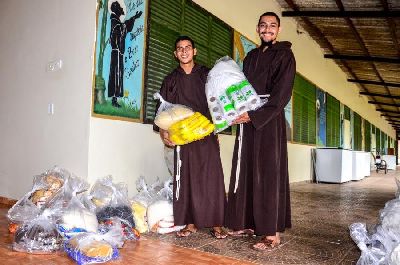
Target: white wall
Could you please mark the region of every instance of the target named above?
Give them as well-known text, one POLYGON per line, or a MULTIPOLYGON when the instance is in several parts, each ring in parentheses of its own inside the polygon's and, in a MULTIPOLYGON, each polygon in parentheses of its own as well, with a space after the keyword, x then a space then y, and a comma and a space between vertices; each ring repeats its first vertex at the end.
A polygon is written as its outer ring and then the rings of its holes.
POLYGON ((91 86, 92 79, 91 75, 95 20, 96 1, 62 0, 1 0, 0 5, 0 97, 1 101, 0 108, 0 197, 18 198, 32 187, 32 177, 57 164, 85 178, 88 171, 88 150, 91 86), (60 72, 46 72, 46 63, 61 58, 65 65, 60 72), (54 115, 48 115, 47 108, 49 103, 54 103, 54 115))
MULTIPOLYGON (((37 0, 33 1, 21 0, 0 0, 0 9, 0 92, 0 197, 19 198, 30 189, 33 175, 40 173, 56 164, 63 167, 92 182, 98 178, 111 174, 119 181, 127 182, 131 196, 135 191, 134 181, 141 175, 145 175, 150 183, 158 177, 165 179, 168 175, 163 156, 163 148, 160 140, 149 125, 90 117, 91 109, 92 72, 95 32, 96 0, 37 0), (46 72, 46 63, 61 58, 65 65, 59 72, 46 72), (47 110, 48 103, 54 103, 55 109, 54 115, 48 115, 47 110)), ((319 47, 305 34, 297 35, 296 26, 292 19, 283 18, 281 39, 292 41, 297 63, 297 70, 307 78, 343 102, 392 137, 394 133, 388 125, 365 99, 359 97, 356 86, 346 83, 346 77, 333 61, 323 59, 323 54, 319 47)), ((244 5, 242 0, 194 0, 200 5, 229 24, 243 34, 255 41, 258 39, 255 30, 259 15, 268 9, 279 12, 279 7, 274 1, 252 0, 244 5)), ((289 169, 291 181, 310 180, 309 161, 310 146, 289 144, 289 169)), ((230 173, 230 167, 234 138, 231 136, 221 135, 221 153, 227 186, 230 173)))
POLYGON ((128 186, 130 195, 136 194, 136 188, 135 181, 141 176, 145 176, 146 180, 149 184, 153 183, 158 177, 162 180, 166 180, 170 176, 164 160, 164 149, 159 135, 152 131, 152 126, 129 122, 95 118, 91 118, 91 131, 89 157, 89 182, 93 183, 97 179, 111 174, 117 182, 124 181, 128 186))

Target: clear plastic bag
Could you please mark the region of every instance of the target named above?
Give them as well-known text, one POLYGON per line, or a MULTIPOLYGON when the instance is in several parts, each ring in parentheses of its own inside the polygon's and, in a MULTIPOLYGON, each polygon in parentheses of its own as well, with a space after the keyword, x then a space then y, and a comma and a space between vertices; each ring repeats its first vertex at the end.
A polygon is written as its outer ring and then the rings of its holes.
POLYGON ((215 128, 215 134, 229 127, 236 118, 241 114, 248 111, 257 109, 266 103, 266 99, 262 100, 248 81, 238 65, 229 57, 225 56, 216 61, 215 65, 208 74, 206 85, 206 95, 210 112, 215 128))
POLYGON ((361 251, 361 255, 356 265, 378 265, 385 260, 385 252, 384 252, 378 248, 371 248, 370 246, 372 241, 368 234, 365 223, 354 223, 349 226, 350 231, 350 235, 353 240, 357 245, 361 251))
POLYGON ((154 99, 158 99, 161 103, 156 114, 156 116, 154 122, 159 128, 166 130, 174 123, 178 121, 182 120, 193 115, 194 113, 191 109, 185 106, 177 104, 173 104, 168 102, 163 99, 161 95, 158 92, 154 94, 154 99))
POLYGON ((82 203, 77 196, 73 196, 67 207, 63 209, 57 225, 57 228, 62 235, 66 238, 70 238, 77 233, 86 232, 97 232, 98 226, 98 221, 95 213, 87 209, 82 203))
POLYGON ((48 170, 40 175, 34 176, 32 190, 26 194, 19 200, 9 209, 7 217, 11 223, 19 224, 32 220, 40 214, 44 208, 47 208, 51 202, 62 191, 65 181, 72 175, 67 170, 57 167, 55 167, 49 170, 48 170))
POLYGON ((147 219, 150 232, 151 231, 156 232, 158 227, 159 222, 165 218, 170 219, 171 217, 173 221, 173 209, 172 202, 165 200, 154 201, 151 205, 150 204, 147 210, 147 219))
POLYGON ((20 252, 25 252, 35 254, 49 254, 59 250, 62 245, 62 237, 58 232, 56 228, 55 224, 49 217, 51 214, 51 212, 46 210, 42 214, 32 220, 23 224, 19 227, 15 233, 13 245, 12 246, 13 250, 20 252))
POLYGON ((164 159, 167 166, 169 172, 172 177, 174 174, 174 148, 169 148, 171 147, 164 146, 164 159))
POLYGON ((173 198, 173 188, 172 186, 173 182, 172 178, 171 178, 166 181, 165 181, 162 189, 157 193, 161 199, 163 199, 172 202, 173 198))
POLYGON ((91 192, 92 200, 96 200, 96 212, 97 218, 99 222, 107 221, 109 219, 113 217, 117 217, 121 219, 125 224, 133 228, 135 227, 132 210, 131 208, 131 204, 128 198, 128 189, 126 184, 122 183, 114 184, 112 180, 112 176, 108 176, 98 180, 93 187, 91 192))
POLYGON ((383 227, 389 231, 396 232, 394 233, 400 234, 400 199, 394 199, 386 203, 384 208, 380 212, 380 219, 382 226, 383 227))
POLYGON ((122 247, 124 243, 124 240, 121 234, 121 226, 120 222, 114 221, 113 225, 107 232, 103 234, 97 233, 81 233, 77 235, 65 242, 64 249, 69 256, 77 262, 77 264, 85 264, 100 263, 105 262, 116 259, 119 257, 118 247, 122 247))

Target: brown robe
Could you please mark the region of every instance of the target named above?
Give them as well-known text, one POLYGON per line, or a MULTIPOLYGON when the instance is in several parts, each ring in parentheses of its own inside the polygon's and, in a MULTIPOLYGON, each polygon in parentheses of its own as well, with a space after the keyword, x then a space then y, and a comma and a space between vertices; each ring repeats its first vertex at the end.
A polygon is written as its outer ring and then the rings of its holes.
MULTIPOLYGON (((198 228, 218 226, 222 226, 224 221, 224 209, 226 203, 223 172, 220 156, 219 146, 216 135, 213 134, 201 140, 180 146, 180 157, 182 161, 179 200, 176 199, 176 178, 174 181, 174 189, 173 208, 175 225, 195 224, 198 228)), ((190 107, 194 111, 199 112, 206 116, 211 122, 211 117, 208 108, 205 92, 205 85, 209 69, 203 66, 195 65, 190 74, 186 74, 182 68, 178 67, 164 79, 160 92, 161 96, 168 102, 181 104, 190 107)), ((176 158, 177 155, 175 150, 175 160, 174 179, 177 173, 176 158)))
POLYGON ((259 95, 270 94, 268 103, 256 111, 248 112, 251 122, 243 124, 243 136, 240 171, 238 186, 236 193, 234 192, 238 154, 238 143, 239 129, 237 133, 232 161, 232 167, 225 221, 227 227, 234 230, 254 229, 256 235, 273 235, 277 232, 282 232, 287 228, 291 228, 291 219, 287 151, 287 142, 284 109, 291 97, 295 71, 295 60, 291 48, 291 42, 277 42, 263 52, 261 48, 256 48, 249 52, 244 61, 244 73, 259 95))

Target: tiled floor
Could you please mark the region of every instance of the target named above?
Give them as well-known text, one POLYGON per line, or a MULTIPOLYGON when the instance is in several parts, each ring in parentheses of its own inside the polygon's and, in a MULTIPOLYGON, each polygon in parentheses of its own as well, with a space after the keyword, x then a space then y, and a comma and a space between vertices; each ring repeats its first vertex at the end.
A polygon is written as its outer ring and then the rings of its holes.
MULTIPOLYGON (((341 184, 320 184, 296 183, 291 185, 293 221, 293 228, 285 233, 282 246, 271 251, 257 251, 250 248, 258 238, 230 238, 226 240, 217 240, 213 238, 204 230, 185 239, 177 238, 173 235, 158 235, 152 234, 142 235, 142 239, 138 242, 128 242, 121 251, 121 259, 107 264, 316 264, 355 264, 361 254, 349 236, 348 225, 354 222, 365 222, 369 225, 377 224, 379 210, 384 207, 385 202, 395 197, 396 187, 394 179, 398 171, 389 171, 387 175, 372 173, 372 176, 360 181, 341 184)), ((63 253, 49 255, 32 255, 13 252, 10 247, 13 238, 7 233, 7 221, 4 216, 7 210, 4 208, 0 210, 0 250, 1 264, 39 264, 44 265, 75 264, 63 253)))

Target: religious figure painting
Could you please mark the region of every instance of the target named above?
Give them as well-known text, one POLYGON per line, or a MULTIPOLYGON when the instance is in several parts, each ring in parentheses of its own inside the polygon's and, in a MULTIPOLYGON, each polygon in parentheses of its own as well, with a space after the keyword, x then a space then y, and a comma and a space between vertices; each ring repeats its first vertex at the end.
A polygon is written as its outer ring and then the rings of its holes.
POLYGON ((98 117, 125 120, 138 121, 142 121, 142 104, 144 77, 145 35, 147 0, 97 0, 97 23, 94 72, 93 101, 93 115, 98 117))

